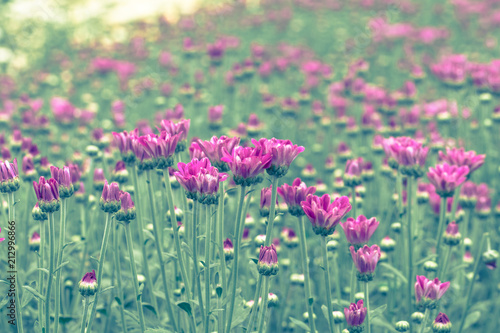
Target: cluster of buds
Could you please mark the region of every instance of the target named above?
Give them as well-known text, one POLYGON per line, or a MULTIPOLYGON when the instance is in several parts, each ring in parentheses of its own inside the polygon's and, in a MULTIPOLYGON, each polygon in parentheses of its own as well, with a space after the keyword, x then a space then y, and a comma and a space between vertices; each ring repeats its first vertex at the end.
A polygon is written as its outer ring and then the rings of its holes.
POLYGON ((274 244, 269 245, 271 246, 261 246, 259 256, 258 265, 257 263, 258 272, 262 275, 269 276, 277 274, 279 269, 278 265, 278 261, 276 248, 274 244))

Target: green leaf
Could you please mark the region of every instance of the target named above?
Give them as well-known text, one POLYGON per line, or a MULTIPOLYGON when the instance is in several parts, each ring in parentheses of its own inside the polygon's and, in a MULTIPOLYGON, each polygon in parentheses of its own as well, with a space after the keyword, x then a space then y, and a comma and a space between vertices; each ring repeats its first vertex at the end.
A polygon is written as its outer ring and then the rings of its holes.
POLYGON ((384 267, 394 273, 402 282, 406 284, 408 282, 405 276, 398 270, 394 267, 387 263, 380 263, 380 266, 384 267))
POLYGON ((99 294, 100 295, 108 291, 109 290, 113 289, 115 287, 113 286, 109 286, 105 288, 100 291, 99 294))
POLYGON ((387 304, 383 304, 385 305, 380 306, 375 309, 371 310, 370 313, 371 318, 374 318, 378 316, 383 314, 383 313, 387 308, 387 304))
POLYGON ((35 321, 34 325, 34 329, 36 333, 42 333, 42 329, 38 321, 39 320, 35 321))
POLYGON ((193 258, 193 254, 190 248, 187 243, 183 242, 182 242, 181 246, 182 250, 186 252, 186 254, 192 258, 193 258))
POLYGON ((143 303, 143 307, 149 310, 153 313, 154 313, 157 318, 158 318, 158 315, 155 308, 150 304, 148 303, 143 303))
POLYGON ((475 311, 468 314, 465 320, 464 326, 464 330, 465 332, 468 328, 479 320, 481 316, 481 312, 479 311, 475 311))
POLYGON ((314 300, 314 298, 312 297, 308 299, 308 304, 311 305, 313 304, 314 300))
POLYGON ((236 301, 238 305, 239 306, 235 306, 235 309, 231 326, 231 330, 239 325, 245 321, 250 313, 251 309, 252 308, 244 308, 243 304, 243 300, 240 296, 236 301))
POLYGON ((117 303, 117 304, 121 306, 122 304, 121 300, 120 299, 120 298, 115 296, 114 298, 117 303))
MULTIPOLYGON (((375 318, 371 321, 373 326, 376 326, 385 328, 386 331, 388 331, 392 333, 397 333, 397 332, 391 324, 386 321, 383 317, 379 317, 375 318)), ((375 331, 374 329, 373 331, 375 331)))
POLYGON ((254 258, 250 258, 250 260, 254 262, 256 264, 258 264, 258 259, 254 258))
POLYGON ((304 323, 304 322, 292 317, 289 317, 290 321, 294 324, 298 326, 309 333, 310 329, 308 325, 304 323))
POLYGON ((59 319, 59 323, 64 324, 69 322, 77 318, 70 316, 68 316, 60 315, 59 319))
POLYGON ((47 274, 48 276, 49 272, 48 269, 44 268, 37 268, 34 270, 39 270, 47 274))
POLYGON ((324 316, 327 320, 328 322, 329 320, 329 318, 328 309, 326 305, 322 305, 321 308, 322 311, 324 316))
POLYGON ((38 291, 33 288, 29 286, 24 286, 22 287, 31 293, 36 297, 39 299, 40 299, 45 302, 45 297, 38 292, 38 291))
POLYGON ((64 244, 64 245, 62 249, 64 252, 64 250, 66 247, 77 243, 78 242, 71 242, 64 244))
POLYGON ((6 297, 5 298, 4 297, 0 303, 0 308, 2 308, 8 303, 9 299, 10 298, 6 297))
POLYGON ((222 294, 223 290, 223 288, 219 286, 216 288, 216 292, 219 299, 220 298, 222 294))
POLYGON ((33 293, 23 293, 21 301, 21 308, 23 308, 30 303, 31 300, 33 299, 34 295, 33 293))
POLYGON ((190 316, 192 315, 192 311, 191 306, 188 302, 178 302, 176 305, 183 310, 190 316))
POLYGON ((126 310, 124 310, 124 313, 127 315, 132 319, 139 325, 139 320, 137 316, 133 312, 126 310))
POLYGON ((54 270, 54 274, 57 273, 58 270, 62 269, 62 267, 63 267, 69 263, 69 261, 67 261, 63 263, 54 270))

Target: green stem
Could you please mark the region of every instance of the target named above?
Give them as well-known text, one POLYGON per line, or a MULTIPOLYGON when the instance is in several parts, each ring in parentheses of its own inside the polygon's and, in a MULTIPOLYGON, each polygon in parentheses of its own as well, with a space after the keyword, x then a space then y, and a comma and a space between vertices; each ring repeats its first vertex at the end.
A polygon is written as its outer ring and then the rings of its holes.
MULTIPOLYGON (((335 288, 337 299, 337 301, 340 305, 341 301, 341 293, 340 280, 341 279, 337 278, 335 280, 335 288)), ((338 254, 336 253, 334 253, 333 258, 333 267, 335 272, 339 272, 338 260, 337 259, 338 254)))
POLYGON ((469 307, 470 305, 471 297, 476 276, 478 272, 479 266, 479 265, 482 261, 481 258, 483 245, 486 239, 490 240, 489 239, 489 232, 488 234, 487 232, 483 234, 480 244, 479 242, 479 247, 478 251, 476 255, 474 268, 472 278, 470 282, 467 294, 466 301, 462 314, 461 321, 459 328, 458 333, 461 333, 467 316, 467 311, 471 308, 469 307))
MULTIPOLYGON (((192 232, 193 240, 192 238, 193 248, 193 269, 194 275, 193 284, 195 281, 197 285, 193 285, 193 289, 195 288, 197 289, 200 307, 200 309, 202 316, 205 312, 201 287, 201 280, 199 272, 199 268, 198 263, 199 263, 198 256, 198 248, 197 250, 198 244, 198 227, 197 227, 199 219, 200 211, 200 205, 198 201, 194 201, 193 210, 193 224, 192 228, 193 234, 192 232)), ((194 293, 193 296, 194 299, 194 293)))
MULTIPOLYGON (((165 266, 163 258, 162 245, 160 242, 159 233, 159 228, 158 223, 156 218, 155 199, 153 195, 152 185, 151 178, 151 170, 146 170, 147 180, 147 185, 150 207, 151 217, 153 225, 153 233, 155 241, 155 246, 156 250, 161 273, 163 287, 165 296, 168 315, 172 323, 175 332, 177 329, 177 327, 171 304, 171 301, 166 277, 165 266)), ((176 222, 175 213, 172 205, 171 211, 174 212, 174 217, 172 221, 176 222)), ((178 253, 180 258, 183 256, 178 253)))
MULTIPOLYGON (((126 240, 129 255, 130 263, 130 267, 134 286, 135 296, 137 303, 140 324, 142 333, 145 331, 145 324, 143 311, 142 300, 142 295, 139 288, 139 284, 137 276, 137 271, 136 266, 133 249, 133 242, 130 227, 128 222, 125 222, 126 240)), ((124 302, 124 300, 121 301, 124 302)))
POLYGON ((103 238, 100 251, 98 266, 98 270, 97 283, 98 285, 96 293, 94 297, 94 302, 92 306, 90 319, 88 325, 88 331, 91 332, 92 330, 92 325, 94 321, 96 314, 100 291, 102 290, 102 286, 103 282, 102 278, 103 274, 103 267, 105 259, 106 252, 108 244, 110 232, 111 231, 110 222, 111 214, 107 212, 106 216, 104 232, 103 238))
POLYGON ((136 224, 136 232, 138 236, 139 244, 141 244, 142 254, 142 260, 143 270, 146 280, 146 286, 149 292, 152 306, 158 312, 158 306, 156 297, 153 291, 154 285, 151 276, 149 268, 148 259, 144 237, 143 231, 144 225, 142 217, 143 211, 142 202, 139 194, 140 192, 138 181, 138 177, 137 170, 135 166, 133 166, 131 171, 134 189, 134 196, 136 208, 137 223, 136 224))
MULTIPOLYGON (((19 294, 21 291, 19 287, 19 277, 18 275, 15 282, 16 284, 15 301, 18 306, 16 306, 16 316, 17 320, 16 322, 16 326, 18 333, 24 333, 23 326, 22 314, 20 308, 21 303, 20 301, 19 294)), ((8 221, 15 221, 15 201, 14 192, 10 192, 12 193, 8 193, 8 208, 9 206, 8 215, 8 221)), ((17 250, 15 250, 15 264, 17 261, 17 250)), ((17 241, 16 244, 17 246, 17 241)))
POLYGON ((122 324, 122 329, 124 333, 128 332, 127 331, 127 327, 125 319, 124 310, 124 300, 123 293, 122 280, 120 262, 120 253, 119 248, 118 241, 120 234, 119 224, 117 224, 115 229, 112 235, 113 241, 113 246, 115 266, 117 277, 117 285, 118 289, 117 291, 120 302, 119 307, 122 324))
POLYGON ((350 286, 350 296, 349 300, 351 303, 355 301, 355 297, 356 281, 356 268, 354 263, 352 263, 351 273, 350 286))
POLYGON ((54 259, 55 235, 54 218, 53 213, 48 213, 48 219, 49 249, 49 271, 47 281, 47 285, 45 297, 45 322, 46 328, 45 333, 50 333, 50 301, 52 285, 54 268, 54 259))
MULTIPOLYGON (((219 196, 218 219, 217 223, 218 229, 218 239, 217 243, 219 247, 219 253, 220 269, 222 280, 221 284, 222 288, 222 296, 225 300, 227 293, 226 266, 225 256, 223 251, 224 231, 224 182, 221 182, 219 186, 219 196)), ((224 333, 224 324, 226 316, 226 305, 224 305, 222 320, 219 318, 219 322, 223 323, 219 326, 220 333, 224 333)))
POLYGON ((333 312, 331 294, 330 277, 328 261, 328 254, 326 242, 326 237, 321 237, 321 244, 323 260, 323 266, 325 282, 326 294, 329 321, 330 333, 334 333, 335 323, 333 317, 333 312))
POLYGON ((258 309, 258 299, 261 292, 262 283, 263 277, 263 275, 259 274, 259 275, 253 300, 254 300, 252 307, 250 318, 248 323, 246 331, 248 332, 252 332, 254 327, 254 323, 258 309))
POLYGON ((407 263, 408 267, 407 302, 408 310, 408 318, 411 319, 412 309, 412 293, 413 283, 412 285, 413 277, 413 240, 412 229, 413 231, 412 222, 412 216, 413 182, 413 177, 407 177, 407 208, 408 206, 407 215, 407 228, 408 250, 408 259, 407 263))
POLYGON ((309 261, 307 249, 307 245, 305 228, 303 216, 299 216, 297 219, 298 223, 297 229, 299 234, 299 242, 301 257, 302 268, 304 276, 304 282, 306 302, 307 311, 308 311, 309 320, 308 320, 311 332, 316 332, 315 323, 313 313, 313 298, 311 293, 310 278, 309 265, 309 261))
POLYGON ((89 297, 87 296, 85 297, 84 298, 84 308, 82 318, 80 333, 85 333, 86 329, 86 321, 89 305, 89 297))
POLYGON ((426 325, 428 320, 429 314, 430 311, 426 308, 425 311, 424 318, 422 323, 420 327, 420 333, 423 333, 425 330, 426 325))
POLYGON ((240 193, 239 204, 238 204, 236 220, 235 221, 236 225, 235 232, 235 243, 234 250, 235 254, 233 266, 231 292, 231 297, 230 308, 227 320, 226 331, 230 332, 231 328, 232 318, 233 315, 236 296, 236 284, 238 275, 239 253, 241 240, 239 236, 242 225, 242 214, 246 188, 247 187, 242 185, 239 189, 240 193))
MULTIPOLYGON (((261 333, 264 331, 264 325, 266 316, 265 315, 267 310, 268 304, 269 283, 270 277, 265 275, 264 280, 264 286, 262 296, 262 302, 263 302, 261 310, 259 315, 260 319, 259 327, 258 332, 261 333)), ((258 303, 258 300, 255 301, 258 303)))
POLYGON ((445 197, 441 197, 440 210, 440 217, 438 229, 437 242, 436 248, 437 258, 439 258, 440 251, 440 247, 444 230, 445 224, 445 219, 447 207, 447 201, 445 197))
POLYGON ((354 185, 351 189, 352 201, 352 206, 353 218, 357 219, 357 210, 356 193, 354 185))
POLYGON ((371 331, 370 311, 369 296, 369 283, 367 282, 365 282, 365 292, 366 308, 367 308, 366 321, 367 332, 370 333, 371 331))
MULTIPOLYGON (((272 185, 272 193, 270 206, 270 210, 268 220, 268 224, 266 233, 265 246, 269 246, 270 245, 272 240, 272 236, 273 226, 275 218, 276 200, 277 194, 277 190, 279 178, 275 176, 273 176, 272 185)), ((242 217, 245 218, 245 216, 242 217)))
POLYGON ((211 253, 210 254, 211 246, 211 238, 212 230, 210 209, 210 205, 205 205, 206 214, 205 247, 205 300, 206 304, 205 308, 206 312, 206 317, 205 332, 207 333, 209 332, 210 314, 210 299, 211 293, 210 295, 211 290, 210 285, 210 275, 211 253))
POLYGON ((61 291, 62 269, 60 266, 62 264, 63 256, 63 249, 65 241, 66 219, 67 199, 61 198, 60 224, 59 237, 59 243, 58 250, 56 254, 57 258, 56 269, 59 268, 56 273, 55 300, 56 301, 55 310, 54 320, 55 328, 54 332, 57 333, 59 325, 59 319, 61 304, 61 291))
MULTIPOLYGON (((45 228, 44 221, 40 221, 40 237, 41 241, 38 261, 39 265, 39 268, 44 268, 45 236, 46 238, 45 232, 45 228)), ((38 320, 43 332, 44 326, 43 309, 44 303, 40 298, 38 301, 38 320)), ((42 270, 39 270, 38 275, 38 292, 42 295, 44 294, 43 289, 44 278, 42 270)))
POLYGON ((448 246, 446 250, 446 253, 445 258, 443 262, 438 268, 438 272, 437 277, 441 279, 441 280, 445 280, 446 269, 451 255, 452 246, 448 246))

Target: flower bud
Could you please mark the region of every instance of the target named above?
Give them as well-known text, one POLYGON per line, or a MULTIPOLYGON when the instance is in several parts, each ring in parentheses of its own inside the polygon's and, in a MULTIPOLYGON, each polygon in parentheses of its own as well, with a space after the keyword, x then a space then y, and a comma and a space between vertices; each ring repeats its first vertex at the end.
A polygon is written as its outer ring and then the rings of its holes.
POLYGON ((223 250, 226 262, 227 261, 229 261, 233 259, 234 257, 234 247, 232 242, 228 237, 223 243, 223 250))
POLYGON ((436 262, 432 261, 427 261, 425 262, 424 263, 424 270, 427 272, 436 272, 438 269, 438 264, 436 262))
POLYGON ((410 324, 406 321, 400 321, 395 324, 395 329, 399 332, 406 332, 410 330, 410 324))
POLYGON ((279 304, 279 299, 277 295, 272 293, 269 293, 268 296, 268 308, 277 307, 279 304))
POLYGON ((328 240, 327 246, 327 250, 331 252, 335 252, 338 248, 339 243, 338 242, 337 240, 330 240, 329 242, 328 240))
POLYGON ((384 237, 380 244, 380 247, 382 251, 387 252, 391 252, 395 250, 396 244, 395 240, 394 240, 388 236, 384 237))
POLYGON ((343 323, 345 319, 345 315, 340 311, 333 311, 332 316, 333 314, 333 319, 335 324, 338 325, 343 323))
POLYGON ((482 255, 483 262, 485 263, 488 269, 493 270, 496 268, 496 262, 499 256, 499 255, 498 251, 492 249, 488 249, 490 250, 485 251, 482 255))
POLYGON ((37 202, 33 208, 32 211, 32 216, 35 221, 43 221, 47 220, 47 214, 40 209, 38 202, 37 202))
POLYGON ((400 222, 395 222, 391 224, 391 228, 394 232, 399 234, 401 231, 402 226, 400 222))
POLYGON ((254 243, 256 247, 261 247, 265 244, 266 236, 267 235, 262 234, 261 235, 257 235, 254 239, 254 243))
POLYGON ((279 269, 278 264, 278 260, 276 251, 276 247, 272 243, 271 246, 261 246, 260 251, 258 263, 258 270, 260 274, 265 276, 276 275, 279 269))
POLYGON ((443 241, 446 245, 451 246, 455 246, 459 244, 461 239, 461 234, 460 234, 458 226, 455 221, 453 221, 449 223, 443 236, 443 241))
POLYGON ((95 272, 93 269, 92 272, 88 273, 87 272, 79 283, 79 290, 82 296, 85 297, 92 296, 96 293, 98 286, 98 284, 96 278, 95 272))
POLYGON ((41 242, 40 235, 36 232, 34 232, 32 236, 29 240, 29 244, 30 250, 34 252, 38 252, 40 248, 40 240, 41 242))
POLYGON ((303 286, 305 281, 304 274, 300 274, 294 273, 295 274, 291 274, 290 279, 292 285, 301 286, 303 286))
POLYGON ((412 312, 411 318, 412 322, 419 325, 423 322, 425 316, 424 313, 420 312, 414 312, 413 314, 412 312))
POLYGON ((434 333, 450 333, 452 325, 448 318, 446 314, 442 313, 439 313, 434 322, 432 326, 432 329, 434 333))

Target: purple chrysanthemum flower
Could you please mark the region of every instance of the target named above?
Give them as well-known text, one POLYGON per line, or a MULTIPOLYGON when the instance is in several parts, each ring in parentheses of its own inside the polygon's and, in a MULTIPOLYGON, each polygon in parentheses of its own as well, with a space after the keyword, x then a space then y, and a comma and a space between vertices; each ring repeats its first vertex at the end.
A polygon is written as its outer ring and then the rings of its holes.
POLYGON ((335 227, 340 223, 340 221, 352 208, 349 202, 349 198, 345 196, 338 197, 332 202, 329 194, 324 194, 321 198, 314 195, 310 195, 305 199, 307 200, 300 202, 305 214, 309 219, 312 224, 313 229, 315 233, 322 236, 326 236, 330 235, 335 231, 335 227))
POLYGON ((379 224, 375 217, 368 219, 363 215, 359 215, 356 219, 352 218, 347 218, 346 222, 340 224, 343 230, 347 240, 352 246, 358 247, 369 242, 370 239, 377 228, 379 224))

